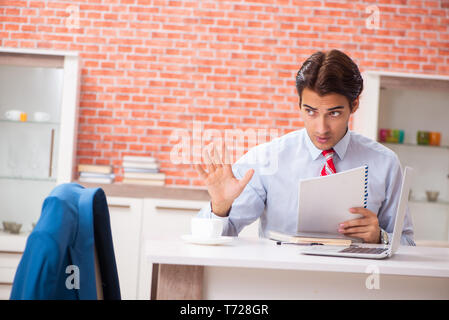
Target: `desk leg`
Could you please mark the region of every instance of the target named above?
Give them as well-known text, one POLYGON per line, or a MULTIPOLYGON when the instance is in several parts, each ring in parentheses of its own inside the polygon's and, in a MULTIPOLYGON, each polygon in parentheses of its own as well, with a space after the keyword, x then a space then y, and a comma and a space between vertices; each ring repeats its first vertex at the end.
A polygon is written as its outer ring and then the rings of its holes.
POLYGON ((200 300, 203 296, 203 278, 204 266, 179 265, 159 264, 153 264, 152 276, 151 297, 152 300, 200 300))

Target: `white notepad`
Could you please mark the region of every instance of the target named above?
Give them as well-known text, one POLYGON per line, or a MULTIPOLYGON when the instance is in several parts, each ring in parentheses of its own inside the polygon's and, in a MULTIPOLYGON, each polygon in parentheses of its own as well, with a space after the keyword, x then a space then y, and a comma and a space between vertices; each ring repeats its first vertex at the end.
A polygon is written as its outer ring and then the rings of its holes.
POLYGON ((299 184, 298 215, 298 233, 314 233, 333 234, 341 236, 338 232, 339 224, 345 221, 361 217, 361 215, 350 213, 349 209, 353 207, 366 207, 367 202, 368 170, 368 165, 356 168, 330 175, 301 180, 299 184))

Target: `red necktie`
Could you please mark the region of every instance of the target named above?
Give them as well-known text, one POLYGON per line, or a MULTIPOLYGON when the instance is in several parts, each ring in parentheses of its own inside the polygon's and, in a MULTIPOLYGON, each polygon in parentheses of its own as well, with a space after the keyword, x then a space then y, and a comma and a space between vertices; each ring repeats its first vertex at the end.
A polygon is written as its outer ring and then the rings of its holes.
POLYGON ((335 174, 336 172, 336 170, 333 161, 333 157, 335 153, 336 152, 332 149, 328 149, 330 150, 324 150, 322 153, 326 160, 326 162, 322 169, 321 174, 321 176, 329 175, 331 174, 335 174))

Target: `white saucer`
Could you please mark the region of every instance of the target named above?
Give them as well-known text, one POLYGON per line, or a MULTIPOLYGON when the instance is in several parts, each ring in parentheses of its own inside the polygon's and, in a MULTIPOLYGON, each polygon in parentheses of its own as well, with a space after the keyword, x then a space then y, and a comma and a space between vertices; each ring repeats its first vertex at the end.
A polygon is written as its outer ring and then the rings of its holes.
POLYGON ((210 245, 218 245, 231 242, 233 239, 233 237, 223 236, 212 238, 207 238, 194 236, 190 234, 185 234, 187 235, 182 235, 181 237, 184 241, 195 244, 210 245))

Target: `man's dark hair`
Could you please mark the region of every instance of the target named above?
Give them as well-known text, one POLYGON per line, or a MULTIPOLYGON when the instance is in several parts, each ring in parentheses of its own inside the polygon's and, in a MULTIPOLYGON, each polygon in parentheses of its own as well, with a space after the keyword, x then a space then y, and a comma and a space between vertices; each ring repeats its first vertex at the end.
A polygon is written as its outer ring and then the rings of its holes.
POLYGON ((305 87, 314 91, 321 96, 331 93, 336 93, 345 96, 349 102, 349 106, 352 112, 354 100, 359 96, 363 89, 363 81, 358 67, 348 55, 335 49, 327 52, 323 52, 319 51, 311 55, 303 64, 296 76, 296 87, 300 100, 299 105, 301 108, 302 100, 302 93, 305 87))

